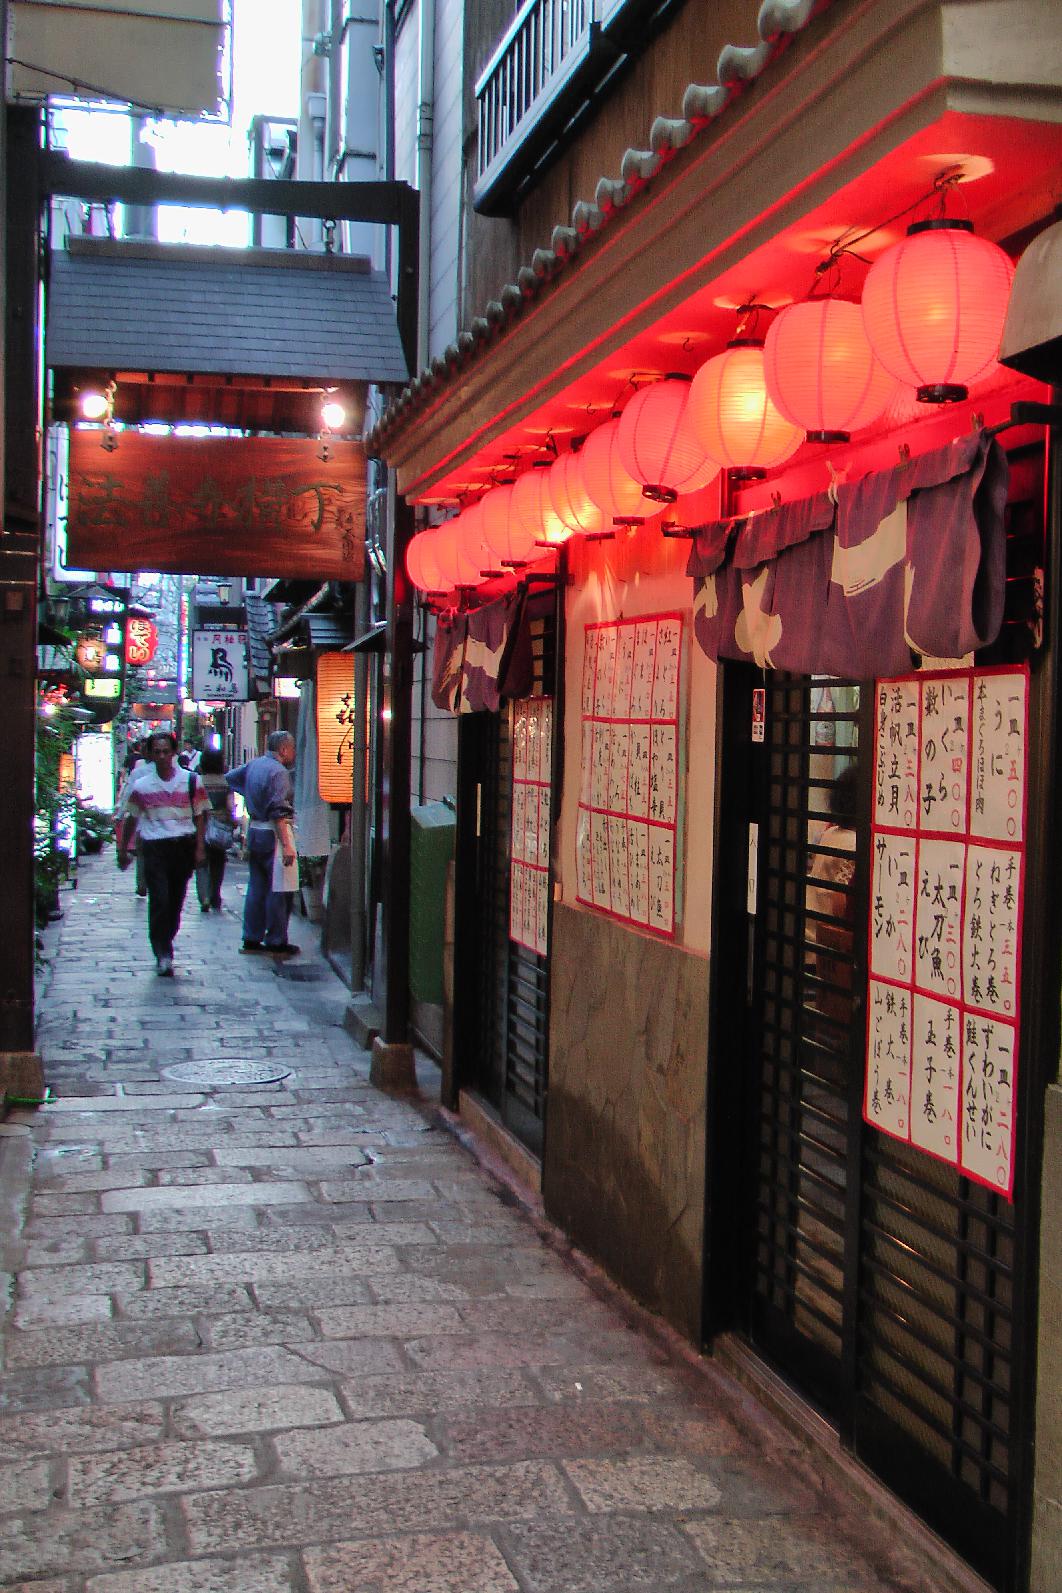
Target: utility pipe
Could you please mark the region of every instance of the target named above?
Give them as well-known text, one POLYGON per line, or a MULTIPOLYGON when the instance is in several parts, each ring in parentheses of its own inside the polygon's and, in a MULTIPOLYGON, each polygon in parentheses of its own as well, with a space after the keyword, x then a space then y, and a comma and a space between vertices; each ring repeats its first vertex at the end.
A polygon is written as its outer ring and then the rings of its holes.
POLYGON ((419 15, 420 26, 417 125, 417 183, 420 207, 420 232, 419 237, 417 370, 424 370, 429 362, 431 255, 432 174, 434 139, 435 55, 435 0, 420 0, 419 15))

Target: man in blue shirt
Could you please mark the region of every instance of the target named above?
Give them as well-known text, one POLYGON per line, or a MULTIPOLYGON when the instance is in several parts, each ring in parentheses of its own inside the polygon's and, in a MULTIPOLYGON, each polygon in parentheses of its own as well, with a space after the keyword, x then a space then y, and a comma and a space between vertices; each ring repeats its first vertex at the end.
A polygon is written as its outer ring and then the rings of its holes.
POLYGON ((225 777, 230 789, 242 796, 248 813, 247 850, 249 877, 243 920, 243 952, 286 957, 298 954, 298 947, 288 942, 288 922, 292 894, 272 890, 274 859, 279 841, 285 867, 295 862, 293 783, 289 772, 295 761, 295 738, 289 731, 277 731, 268 736, 266 753, 228 772, 225 777))

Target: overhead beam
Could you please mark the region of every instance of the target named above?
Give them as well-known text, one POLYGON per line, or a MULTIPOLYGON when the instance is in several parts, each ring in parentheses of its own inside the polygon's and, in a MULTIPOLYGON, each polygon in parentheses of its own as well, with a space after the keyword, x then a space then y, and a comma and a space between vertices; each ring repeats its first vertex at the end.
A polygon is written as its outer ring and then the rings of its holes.
POLYGON ((40 180, 43 193, 99 203, 117 202, 133 205, 172 204, 260 214, 381 223, 399 226, 408 223, 417 212, 417 192, 404 182, 328 182, 200 177, 133 167, 122 167, 76 160, 56 151, 40 152, 40 180))

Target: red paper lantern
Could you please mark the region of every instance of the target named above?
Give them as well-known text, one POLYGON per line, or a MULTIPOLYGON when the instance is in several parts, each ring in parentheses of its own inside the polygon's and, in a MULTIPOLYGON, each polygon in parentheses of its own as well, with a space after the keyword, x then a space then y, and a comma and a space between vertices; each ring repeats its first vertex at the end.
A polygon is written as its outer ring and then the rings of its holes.
POLYGON ((131 666, 143 666, 151 662, 156 655, 158 643, 158 628, 154 621, 143 616, 130 615, 127 620, 126 647, 126 663, 131 666))
POLYGON ((883 414, 898 386, 895 378, 878 361, 867 338, 860 305, 845 300, 824 297, 790 305, 780 312, 765 336, 764 367, 768 395, 784 418, 804 431, 811 442, 842 442, 883 414))
POLYGON ((530 538, 532 553, 536 544, 561 544, 572 534, 559 518, 550 500, 548 479, 551 466, 548 461, 538 461, 516 481, 510 503, 510 515, 516 526, 518 534, 525 538, 530 538))
POLYGON ((406 548, 406 569, 412 583, 422 592, 439 592, 448 590, 451 584, 444 579, 438 563, 435 543, 436 531, 431 530, 415 535, 406 548))
POLYGON ((641 483, 643 496, 657 503, 671 503, 680 494, 698 490, 709 482, 717 472, 717 466, 706 460, 705 451, 686 418, 690 389, 688 378, 668 375, 663 381, 638 391, 625 409, 619 423, 617 446, 621 462, 628 474, 641 483))
POLYGON ((690 393, 689 422, 709 456, 739 479, 757 479, 792 455, 804 440, 802 430, 786 419, 776 408, 767 392, 762 345, 756 340, 736 339, 721 353, 708 360, 696 373, 690 393))
POLYGON ((525 563, 534 544, 522 540, 517 533, 510 511, 513 489, 513 484, 502 484, 489 490, 481 501, 481 525, 484 541, 494 563, 509 566, 525 563))
POLYGON ((548 488, 551 504, 567 533, 577 533, 590 536, 601 535, 606 519, 587 491, 582 468, 582 453, 570 451, 559 456, 551 467, 548 476, 548 488))
POLYGON ((905 238, 886 251, 871 267, 864 286, 862 308, 867 335, 879 360, 897 379, 916 388, 919 401, 928 403, 956 402, 967 397, 967 384, 988 370, 997 358, 1014 270, 1005 252, 991 241, 975 236, 970 222, 946 219, 913 224, 905 238))
POLYGON ((641 524, 646 517, 647 503, 642 494, 642 484, 634 479, 623 466, 616 442, 619 426, 618 417, 606 422, 590 433, 580 453, 583 480, 587 493, 602 512, 604 522, 632 525, 641 524))

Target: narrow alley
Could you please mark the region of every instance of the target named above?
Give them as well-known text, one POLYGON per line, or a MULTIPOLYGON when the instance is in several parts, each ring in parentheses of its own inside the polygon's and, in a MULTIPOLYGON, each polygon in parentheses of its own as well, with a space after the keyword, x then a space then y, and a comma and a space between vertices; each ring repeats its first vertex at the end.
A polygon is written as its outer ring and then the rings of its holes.
POLYGON ((635 1589, 759 1589, 766 1593, 923 1593, 930 1583, 914 1548, 822 1480, 808 1454, 719 1370, 673 1351, 568 1255, 544 1224, 451 1135, 432 1103, 434 1068, 422 1062, 420 1097, 396 1100, 369 1086, 367 1057, 341 1027, 348 993, 316 954, 284 966, 239 954, 239 871, 220 916, 186 908, 174 981, 157 979, 132 884, 107 855, 87 863, 61 923, 48 930, 39 1035, 55 1099, 39 1111, 14 1110, 1 1126, 4 1204, 26 1220, 13 1245, 0 1400, 0 1580, 5 1588, 49 1593, 629 1593, 635 1589))

